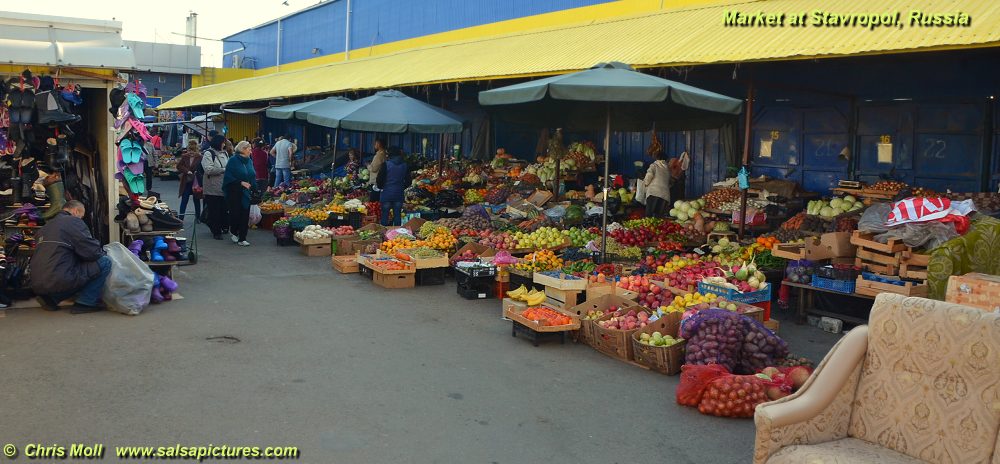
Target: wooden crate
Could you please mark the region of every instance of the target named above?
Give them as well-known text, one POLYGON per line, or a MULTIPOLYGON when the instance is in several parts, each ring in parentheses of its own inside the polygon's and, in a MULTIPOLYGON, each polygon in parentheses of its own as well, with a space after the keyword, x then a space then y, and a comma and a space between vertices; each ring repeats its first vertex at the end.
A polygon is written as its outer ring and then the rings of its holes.
POLYGON ((798 260, 805 259, 805 244, 777 244, 772 250, 772 254, 773 256, 790 260, 798 260))
POLYGON ((339 272, 344 274, 357 273, 360 271, 360 266, 357 260, 357 257, 352 255, 346 256, 333 256, 331 259, 332 267, 339 272))
POLYGON ((579 290, 563 290, 546 286, 544 290, 546 295, 545 303, 553 307, 561 309, 568 309, 577 305, 579 301, 579 296, 582 292, 579 290))
POLYGON ((908 250, 908 247, 900 239, 890 239, 886 244, 873 240, 874 234, 870 233, 864 233, 860 231, 854 231, 851 239, 851 243, 871 251, 876 251, 888 254, 893 254, 908 250))
POLYGON ((900 272, 900 277, 911 279, 926 280, 928 275, 927 267, 929 266, 930 255, 917 253, 908 250, 902 252, 900 272))
POLYGON ((871 296, 876 296, 881 293, 893 293, 908 296, 916 296, 927 297, 929 289, 927 283, 917 284, 908 281, 903 286, 868 280, 864 279, 863 276, 858 276, 856 282, 855 293, 871 296))
POLYGON ((554 326, 543 325, 536 321, 529 320, 522 315, 523 309, 518 309, 513 306, 505 308, 504 316, 516 322, 537 332, 559 332, 574 331, 580 329, 580 320, 575 315, 557 308, 550 308, 568 316, 572 319, 570 324, 554 326))
POLYGON ((602 283, 590 282, 588 285, 586 292, 586 299, 587 301, 606 295, 615 295, 615 283, 612 281, 606 281, 602 283))
POLYGON ((631 334, 635 363, 648 367, 652 370, 668 375, 675 375, 679 373, 685 359, 686 340, 671 346, 651 346, 640 343, 641 334, 659 332, 663 335, 669 335, 676 338, 679 330, 681 313, 674 313, 668 314, 640 329, 631 334))
POLYGON ((588 284, 588 280, 584 278, 577 278, 560 273, 559 277, 555 277, 536 272, 533 275, 533 281, 546 286, 561 290, 574 290, 578 291, 587 289, 588 284))
POLYGON ((763 322, 763 325, 770 330, 775 334, 778 334, 780 326, 779 320, 774 319, 770 319, 763 322))

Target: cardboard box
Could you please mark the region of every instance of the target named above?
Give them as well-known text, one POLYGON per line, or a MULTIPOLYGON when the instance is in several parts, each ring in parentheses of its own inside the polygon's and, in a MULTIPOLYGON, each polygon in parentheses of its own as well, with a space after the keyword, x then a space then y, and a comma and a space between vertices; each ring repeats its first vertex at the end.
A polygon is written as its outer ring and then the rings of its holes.
POLYGON ((422 226, 428 221, 422 218, 417 217, 412 219, 401 225, 402 227, 407 229, 411 231, 415 236, 422 226))
POLYGON ((779 320, 774 319, 770 319, 763 322, 763 325, 774 333, 778 334, 780 326, 779 320))
MULTIPOLYGON (((410 260, 415 263, 416 269, 427 269, 445 267, 449 267, 449 259, 443 252, 441 256, 433 258, 414 258, 410 260)), ((398 252, 409 255, 409 249, 400 249, 398 252)))
POLYGON ((496 250, 481 244, 472 242, 465 245, 458 249, 450 258, 454 260, 460 255, 466 251, 469 250, 473 251, 479 258, 490 258, 496 255, 496 250))
POLYGON ((309 238, 303 237, 300 232, 296 232, 293 236, 293 240, 301 245, 319 245, 324 244, 328 245, 332 243, 332 238, 330 237, 309 238))
POLYGON ((806 239, 805 254, 805 259, 814 260, 818 260, 842 257, 855 256, 858 248, 851 242, 852 234, 849 232, 833 232, 823 234, 817 239, 806 239))
POLYGON ((354 241, 359 240, 357 234, 350 234, 352 235, 336 236, 333 239, 336 245, 335 254, 338 256, 345 256, 352 255, 350 243, 354 241))
POLYGON ((394 289, 411 288, 415 287, 415 272, 405 273, 393 273, 389 274, 380 272, 376 270, 373 275, 373 283, 381 287, 389 289, 394 289))
POLYGON ((331 256, 332 252, 331 243, 328 242, 324 244, 304 244, 300 245, 300 251, 302 255, 314 257, 321 256, 331 256))
POLYGON ((990 312, 1000 312, 1000 276, 977 273, 970 273, 960 276, 951 276, 948 281, 945 301, 983 309, 990 312))

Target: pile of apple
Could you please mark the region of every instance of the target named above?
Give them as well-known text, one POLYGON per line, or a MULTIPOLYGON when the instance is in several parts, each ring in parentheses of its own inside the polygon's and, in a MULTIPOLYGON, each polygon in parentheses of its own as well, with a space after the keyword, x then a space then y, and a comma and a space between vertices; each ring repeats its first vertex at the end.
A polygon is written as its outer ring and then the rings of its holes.
POLYGON ((716 262, 694 261, 687 259, 687 263, 680 267, 680 262, 674 266, 673 272, 668 274, 664 281, 666 285, 675 288, 686 289, 690 287, 696 287, 700 281, 706 277, 719 276, 725 276, 725 271, 716 262))
POLYGON ((664 242, 675 241, 686 236, 686 228, 676 223, 667 221, 664 221, 657 224, 644 224, 629 228, 622 228, 609 232, 610 236, 620 243, 627 246, 642 246, 650 242, 664 242))
MULTIPOLYGON (((604 316, 605 312, 601 310, 590 310, 583 316, 582 320, 595 320, 600 318, 604 316)), ((612 306, 609 311, 613 312, 618 310, 618 306, 612 306)))
POLYGON ((595 273, 597 274, 592 274, 588 276, 588 279, 590 283, 604 283, 608 282, 607 277, 604 273, 595 273))
POLYGON ((598 321, 597 324, 602 327, 607 329, 622 330, 635 330, 646 326, 649 321, 649 312, 642 310, 637 312, 633 309, 624 312, 624 309, 619 309, 612 314, 614 314, 610 319, 598 321))
POLYGON ((668 347, 684 341, 682 338, 676 338, 670 335, 664 335, 657 331, 651 334, 645 333, 640 334, 639 339, 639 343, 644 345, 653 346, 668 347))
POLYGON ((350 235, 354 234, 354 228, 349 225, 345 225, 337 227, 331 229, 334 236, 343 236, 350 235))
POLYGON ((479 244, 499 250, 510 250, 516 248, 517 242, 512 234, 508 232, 493 232, 495 233, 488 234, 479 240, 479 244))
POLYGON ((636 299, 637 303, 648 308, 658 308, 667 304, 672 298, 672 294, 659 285, 652 283, 648 276, 625 276, 619 281, 618 286, 627 290, 640 294, 636 299))

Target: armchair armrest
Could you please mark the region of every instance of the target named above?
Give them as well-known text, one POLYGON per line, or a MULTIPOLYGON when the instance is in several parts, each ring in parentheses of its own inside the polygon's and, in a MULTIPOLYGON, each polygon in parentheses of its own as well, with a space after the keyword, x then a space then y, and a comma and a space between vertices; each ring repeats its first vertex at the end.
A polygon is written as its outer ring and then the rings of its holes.
POLYGON ((848 333, 834 346, 800 390, 793 395, 757 406, 755 413, 756 437, 754 459, 754 464, 763 464, 778 450, 792 444, 814 444, 847 437, 852 405, 859 380, 868 340, 868 326, 860 326, 848 333))

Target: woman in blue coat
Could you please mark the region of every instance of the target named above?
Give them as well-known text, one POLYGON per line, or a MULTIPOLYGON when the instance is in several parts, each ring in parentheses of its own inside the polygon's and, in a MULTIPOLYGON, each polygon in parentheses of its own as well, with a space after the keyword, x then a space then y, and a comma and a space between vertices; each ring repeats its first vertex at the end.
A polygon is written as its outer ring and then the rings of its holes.
POLYGON ((231 158, 226 166, 223 182, 223 190, 229 207, 231 240, 241 246, 249 246, 246 237, 249 226, 249 216, 251 188, 255 184, 256 176, 251 156, 252 152, 251 144, 246 141, 240 141, 235 148, 237 155, 231 158))

